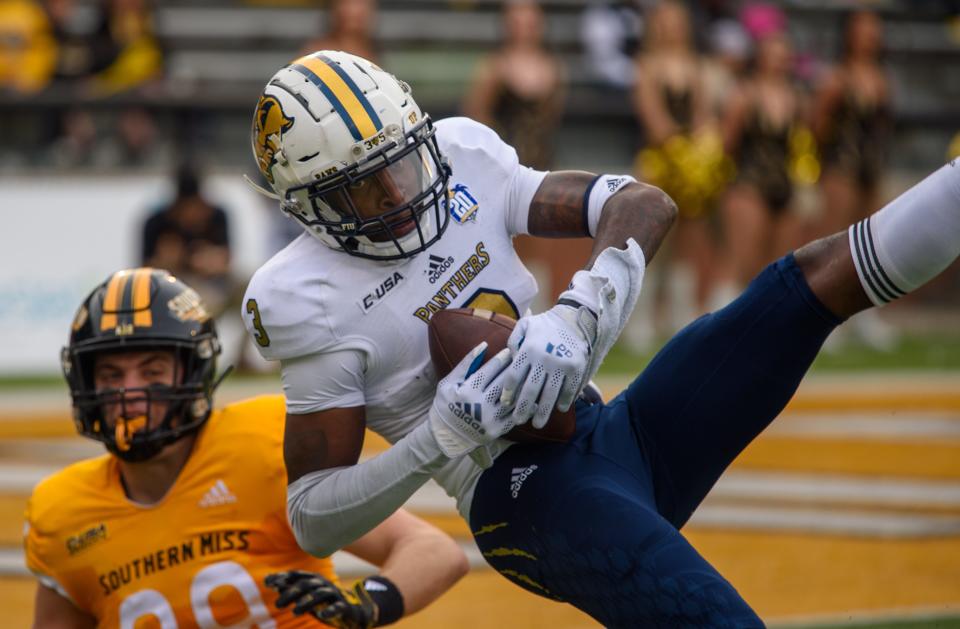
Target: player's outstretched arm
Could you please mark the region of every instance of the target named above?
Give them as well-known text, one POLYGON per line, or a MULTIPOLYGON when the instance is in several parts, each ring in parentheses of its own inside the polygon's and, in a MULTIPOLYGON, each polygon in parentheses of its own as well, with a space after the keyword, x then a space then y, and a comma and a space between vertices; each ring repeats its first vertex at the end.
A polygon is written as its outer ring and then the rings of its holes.
POLYGON ((349 552, 381 568, 379 573, 359 580, 349 586, 336 585, 318 574, 299 571, 289 571, 268 576, 265 583, 279 592, 278 606, 294 605, 294 614, 310 613, 327 624, 346 629, 360 629, 387 625, 416 612, 435 600, 468 572, 469 565, 463 552, 453 540, 438 529, 403 510, 399 510, 368 534, 344 549, 349 552))
POLYGON ((287 417, 284 439, 284 456, 288 474, 287 506, 289 522, 299 544, 306 551, 317 556, 326 556, 358 539, 392 514, 438 470, 452 459, 471 454, 506 433, 514 424, 508 417, 510 411, 500 404, 501 377, 509 361, 509 352, 504 350, 483 363, 486 342, 469 354, 439 383, 433 404, 426 420, 384 452, 362 463, 358 463, 365 422, 363 407, 332 409, 287 417))
POLYGON ((42 584, 38 584, 36 593, 33 629, 93 629, 96 625, 96 620, 76 607, 70 600, 61 595, 56 591, 42 584))
POLYGON ((504 380, 503 403, 515 405, 513 420, 520 423, 532 418, 533 427, 543 427, 555 406, 566 411, 592 376, 622 330, 636 302, 646 262, 654 256, 676 218, 677 208, 670 197, 657 188, 639 183, 627 175, 593 175, 583 172, 568 171, 547 174, 531 201, 526 227, 533 236, 552 237, 592 236, 595 240, 591 256, 584 269, 576 273, 555 307, 545 313, 520 319, 507 344, 515 353, 514 361, 504 380))

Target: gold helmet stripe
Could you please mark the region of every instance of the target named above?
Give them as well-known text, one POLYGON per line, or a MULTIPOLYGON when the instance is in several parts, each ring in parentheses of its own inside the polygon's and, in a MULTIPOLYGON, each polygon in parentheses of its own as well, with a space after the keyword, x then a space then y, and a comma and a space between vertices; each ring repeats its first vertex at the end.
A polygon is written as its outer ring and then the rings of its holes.
POLYGON ((150 306, 151 279, 153 268, 145 267, 136 270, 134 273, 133 286, 132 307, 134 311, 134 315, 133 322, 135 327, 152 327, 152 312, 150 306))
POLYGON ((368 99, 352 79, 334 61, 323 55, 308 55, 294 61, 290 66, 302 74, 320 89, 343 120, 355 140, 359 141, 375 135, 383 125, 368 99))
POLYGON ((104 331, 112 329, 118 325, 117 312, 120 308, 126 285, 130 275, 130 270, 124 270, 116 273, 111 277, 107 285, 106 294, 103 304, 100 330, 104 331))

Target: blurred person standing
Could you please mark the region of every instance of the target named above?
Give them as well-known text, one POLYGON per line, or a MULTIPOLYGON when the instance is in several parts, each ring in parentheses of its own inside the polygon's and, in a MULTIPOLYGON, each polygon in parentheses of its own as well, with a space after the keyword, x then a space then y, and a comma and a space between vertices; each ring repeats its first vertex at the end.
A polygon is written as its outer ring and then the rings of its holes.
POLYGON ((736 178, 723 197, 722 210, 724 242, 733 280, 741 289, 771 261, 799 244, 797 220, 791 210, 797 161, 806 157, 798 155, 798 147, 812 147, 812 137, 803 124, 806 115, 803 96, 792 78, 792 46, 785 32, 765 34, 758 42, 752 72, 739 85, 730 99, 721 126, 725 150, 735 158, 736 178))
POLYGON ((57 81, 73 84, 77 88, 94 95, 106 95, 142 84, 159 76, 162 71, 162 54, 152 30, 152 13, 146 0, 102 0, 96 5, 81 12, 74 0, 45 0, 45 6, 53 26, 53 31, 60 48, 55 77, 57 81))
MULTIPOLYGON (((516 148, 521 163, 540 170, 550 170, 553 162, 553 139, 562 117, 566 91, 565 70, 559 58, 548 49, 545 43, 545 27, 543 10, 535 0, 510 0, 504 4, 502 16, 502 42, 499 48, 482 59, 478 65, 462 106, 463 114, 495 129, 505 141, 516 148)), ((547 241, 520 236, 516 244, 517 252, 547 289, 545 298, 549 304, 566 288, 566 281, 578 267, 577 261, 589 256, 589 244, 578 241, 566 243, 562 252, 547 241)))
POLYGON ((0 91, 8 89, 19 93, 33 93, 45 87, 53 74, 56 64, 57 48, 47 16, 41 7, 31 0, 0 0, 0 91))
POLYGON ((232 296, 232 279, 230 273, 230 244, 228 234, 228 218, 225 210, 209 202, 201 192, 200 179, 193 165, 184 162, 177 170, 175 198, 167 205, 155 211, 144 224, 142 238, 142 262, 144 266, 165 269, 182 278, 196 289, 215 317, 224 311, 232 296))
POLYGON ((111 168, 142 168, 169 169, 173 160, 173 147, 161 134, 153 115, 145 107, 133 106, 124 109, 115 116, 115 122, 112 135, 98 147, 97 156, 98 165, 111 168))
POLYGON ((581 22, 580 38, 588 66, 593 76, 603 85, 619 91, 625 91, 632 88, 635 77, 633 69, 634 59, 638 49, 642 22, 637 0, 590 3, 584 11, 581 22))
POLYGON ((880 203, 878 187, 888 152, 892 126, 890 83, 881 64, 882 40, 882 21, 872 11, 857 11, 849 14, 844 23, 841 59, 818 86, 814 101, 812 125, 822 150, 824 169, 821 181, 824 200, 821 234, 831 233, 840 227, 857 221, 876 209, 880 203))
POLYGON ((92 88, 98 95, 107 95, 146 84, 162 76, 163 66, 163 54, 153 31, 153 21, 152 8, 148 0, 103 0, 103 22, 100 27, 113 50, 111 62, 93 77, 92 88))
POLYGON ((377 18, 377 0, 331 0, 329 9, 326 14, 326 30, 324 34, 305 43, 301 48, 301 55, 320 49, 340 50, 363 57, 380 64, 381 50, 375 38, 375 30, 377 18))
MULTIPOLYGON (((705 85, 703 60, 694 48, 688 10, 681 3, 669 0, 656 5, 649 13, 642 52, 637 59, 633 102, 636 114, 644 131, 647 145, 638 155, 637 170, 642 179, 662 189, 677 202, 680 216, 668 253, 676 262, 668 272, 671 276, 667 282, 672 293, 671 327, 678 327, 697 314, 705 311, 713 287, 717 253, 715 241, 707 218, 726 178, 722 148, 710 110, 710 102, 705 85), (693 292, 694 303, 691 307, 683 292, 693 292)), ((658 291, 658 301, 664 300, 662 281, 658 291)))

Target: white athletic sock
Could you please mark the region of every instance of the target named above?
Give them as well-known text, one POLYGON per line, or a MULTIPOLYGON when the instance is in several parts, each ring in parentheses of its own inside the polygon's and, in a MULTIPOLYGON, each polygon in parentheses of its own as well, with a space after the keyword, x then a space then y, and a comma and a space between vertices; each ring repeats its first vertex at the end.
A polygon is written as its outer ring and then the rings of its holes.
POLYGON ((870 300, 877 306, 883 305, 916 289, 943 271, 960 255, 960 160, 954 160, 927 177, 868 218, 851 226, 848 232, 853 259, 863 288, 870 300))

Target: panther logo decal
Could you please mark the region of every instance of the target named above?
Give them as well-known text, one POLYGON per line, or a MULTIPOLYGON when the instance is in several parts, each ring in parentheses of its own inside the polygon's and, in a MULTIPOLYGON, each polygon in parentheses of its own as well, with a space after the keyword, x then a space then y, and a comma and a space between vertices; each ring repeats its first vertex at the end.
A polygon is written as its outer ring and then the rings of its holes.
POLYGON ((263 95, 258 103, 254 119, 253 139, 255 152, 259 168, 270 183, 275 183, 271 168, 276 162, 276 154, 280 147, 281 136, 293 126, 294 118, 285 115, 279 102, 276 97, 263 95))

